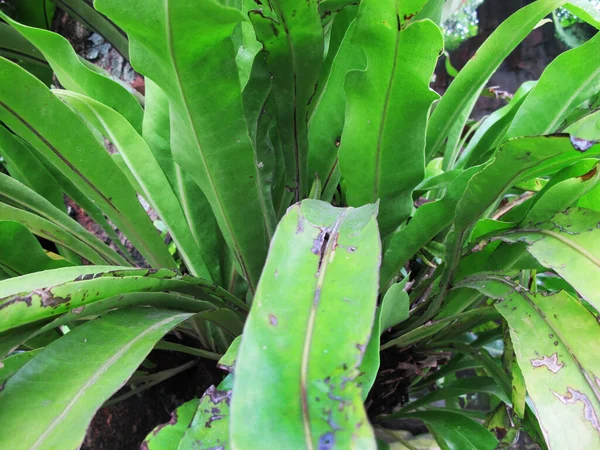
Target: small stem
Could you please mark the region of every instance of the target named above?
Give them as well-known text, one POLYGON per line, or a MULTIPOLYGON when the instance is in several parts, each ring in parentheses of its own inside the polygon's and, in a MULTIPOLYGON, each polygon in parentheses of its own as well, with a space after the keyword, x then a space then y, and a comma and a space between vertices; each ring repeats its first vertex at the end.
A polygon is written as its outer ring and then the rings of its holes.
POLYGON ((223 355, 205 350, 199 349, 178 344, 164 341, 159 341, 154 348, 156 350, 170 350, 201 357, 208 359, 217 361, 220 360, 223 355))

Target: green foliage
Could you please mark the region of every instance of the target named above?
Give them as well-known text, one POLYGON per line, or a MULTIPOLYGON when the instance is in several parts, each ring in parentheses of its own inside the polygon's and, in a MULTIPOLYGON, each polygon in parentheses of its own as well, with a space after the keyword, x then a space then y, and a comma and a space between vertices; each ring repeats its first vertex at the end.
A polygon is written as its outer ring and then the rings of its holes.
POLYGON ((384 448, 376 436, 398 418, 424 421, 441 449, 488 449, 508 447, 524 430, 544 448, 567 448, 574 432, 586 448, 598 447, 600 404, 596 347, 599 307, 600 159, 600 34, 557 57, 537 82, 524 83, 508 104, 473 127, 468 120, 474 105, 499 65, 545 17, 562 6, 593 27, 600 27, 600 12, 586 1, 537 0, 512 15, 486 41, 441 97, 429 86, 444 45, 440 26, 458 3, 437 0, 181 1, 96 0, 94 9, 84 0, 56 0, 56 4, 107 38, 146 79, 144 100, 79 58, 65 39, 51 32, 38 5, 26 1, 1 9, 0 39, 0 446, 6 449, 79 447, 94 413, 125 385, 119 401, 192 366, 194 361, 154 374, 151 350, 176 351, 215 362, 229 373, 220 383, 175 410, 169 423, 157 426, 143 443, 150 450, 286 448, 384 448), (69 217, 65 196, 89 216, 81 224, 69 217), (394 394, 392 407, 375 416, 369 408, 394 394), (63 89, 49 89, 51 70, 63 89))

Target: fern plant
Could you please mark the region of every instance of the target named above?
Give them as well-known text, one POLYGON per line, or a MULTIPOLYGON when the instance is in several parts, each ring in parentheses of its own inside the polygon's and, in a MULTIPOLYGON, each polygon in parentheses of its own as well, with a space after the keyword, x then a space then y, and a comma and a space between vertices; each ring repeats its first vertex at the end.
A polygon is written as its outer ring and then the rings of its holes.
POLYGON ((160 450, 198 448, 385 449, 394 419, 418 419, 425 423, 441 448, 490 449, 509 446, 523 430, 543 448, 571 448, 574 435, 582 449, 600 446, 598 325, 600 257, 600 144, 600 33, 552 61, 538 81, 525 83, 505 106, 475 125, 466 126, 475 103, 500 63, 547 16, 561 6, 598 29, 600 12, 587 1, 538 0, 517 11, 494 32, 440 97, 429 85, 445 45, 439 26, 445 2, 441 0, 236 0, 128 0, 95 0, 96 12, 83 0, 56 1, 85 19, 116 44, 146 81, 143 99, 77 55, 65 39, 9 9, 2 13, 0 73, 0 353, 0 447, 5 448, 78 448, 96 411, 127 383, 130 395, 196 363, 192 361, 165 373, 149 374, 143 361, 152 350, 177 351, 212 360, 229 373, 218 386, 178 407, 170 421, 151 432, 142 447, 160 450), (68 215, 64 197, 80 207, 104 234, 92 233, 68 215), (365 408, 392 394, 397 398, 393 405, 365 408), (185 341, 163 338, 176 328, 185 341), (485 399, 486 408, 474 408, 470 399, 485 399), (50 88, 49 67, 57 80, 50 88), (134 260, 132 247, 144 260, 134 260))

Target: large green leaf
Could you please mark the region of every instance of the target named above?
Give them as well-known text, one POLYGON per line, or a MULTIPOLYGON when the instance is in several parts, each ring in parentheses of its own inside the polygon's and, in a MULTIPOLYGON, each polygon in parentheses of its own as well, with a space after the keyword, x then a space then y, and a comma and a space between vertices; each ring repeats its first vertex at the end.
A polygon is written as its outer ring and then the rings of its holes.
MULTIPOLYGON (((93 266, 88 272, 84 266, 36 273, 0 282, 0 332, 9 329, 39 320, 48 318, 71 311, 80 314, 89 304, 115 296, 138 292, 155 292, 168 291, 184 293, 196 296, 198 300, 204 300, 226 307, 224 301, 231 305, 240 306, 241 301, 212 283, 198 278, 178 276, 175 272, 165 269, 159 271, 143 269, 135 269, 123 270, 117 267, 93 266)), ((232 330, 233 337, 239 334, 239 330, 232 330)))
POLYGON ((544 221, 537 223, 527 223, 521 228, 502 234, 499 238, 508 242, 525 241, 528 245, 527 250, 544 266, 552 269, 568 282, 588 301, 596 308, 600 309, 600 246, 600 212, 578 208, 572 208, 556 214, 544 221))
POLYGON ((111 157, 81 119, 70 108, 57 98, 41 83, 18 66, 0 57, 0 118, 14 131, 30 143, 102 210, 129 239, 152 266, 175 267, 176 265, 159 235, 137 198, 135 192, 111 157))
MULTIPOLYGON (((72 106, 86 118, 100 132, 116 146, 135 178, 143 190, 144 196, 157 213, 169 231, 186 266, 192 275, 204 278, 211 279, 211 275, 202 256, 207 252, 200 249, 189 227, 183 210, 165 174, 153 156, 152 152, 146 142, 122 116, 112 109, 88 97, 66 91, 54 91, 58 96, 72 106)), ((221 281, 219 276, 213 281, 221 281)))
POLYGON ((0 126, 0 154, 5 159, 4 163, 10 175, 22 183, 25 184, 48 200, 52 205, 61 210, 66 210, 64 200, 59 186, 57 182, 34 155, 24 142, 5 128, 0 126))
POLYGON ((600 395, 598 389, 600 353, 597 346, 588 344, 600 339, 597 319, 575 298, 563 291, 553 295, 532 294, 521 288, 502 282, 486 280, 472 285, 499 300, 496 307, 510 325, 510 333, 519 366, 522 371, 530 398, 535 408, 548 448, 572 448, 573 436, 577 437, 577 446, 581 448, 597 448, 600 444, 600 424, 598 420, 600 409, 600 395))
POLYGON ((298 201, 307 196, 309 188, 307 116, 310 102, 316 90, 324 48, 324 40, 317 0, 308 0, 299 3, 295 0, 272 0, 260 10, 250 12, 250 17, 255 28, 257 39, 262 43, 267 55, 267 65, 272 77, 273 94, 276 106, 276 122, 284 153, 286 176, 286 187, 293 195, 294 200, 298 201))
POLYGON ((466 121, 470 109, 491 76, 505 59, 545 16, 566 2, 565 0, 539 0, 519 10, 502 23, 478 50, 476 54, 459 73, 450 86, 433 112, 427 132, 427 154, 429 158, 440 150, 451 129, 456 126, 458 120, 466 121))
POLYGON ((439 96, 428 87, 439 55, 443 48, 443 37, 438 27, 430 20, 418 21, 407 26, 404 22, 406 16, 398 8, 406 3, 393 0, 363 0, 360 5, 353 40, 367 55, 367 69, 363 71, 353 71, 348 75, 345 88, 347 96, 347 117, 340 145, 340 167, 346 186, 348 203, 354 207, 381 199, 379 221, 382 236, 386 236, 411 214, 413 207, 412 192, 425 176, 425 133, 431 104, 439 96))
POLYGON ((12 221, 1 221, 0 226, 0 266, 6 270, 7 268, 16 275, 21 275, 38 271, 54 269, 73 265, 71 262, 56 255, 51 256, 44 251, 37 240, 33 236, 25 226, 20 223, 12 221))
POLYGON ((94 31, 105 37, 126 59, 129 59, 129 53, 128 42, 126 34, 107 18, 94 9, 91 0, 51 0, 55 3, 63 10, 83 24, 89 29, 94 31))
POLYGON ((600 91, 600 60, 596 57, 600 52, 600 34, 596 34, 593 38, 577 48, 573 49, 558 56, 546 69, 519 109, 504 139, 522 136, 542 135, 554 132, 569 114, 586 99, 600 91))
POLYGON ((240 272, 248 281, 251 291, 255 289, 266 254, 267 244, 264 218, 261 212, 252 146, 244 119, 240 85, 232 42, 229 36, 243 17, 238 10, 220 5, 216 1, 190 2, 156 0, 140 1, 97 0, 95 5, 125 30, 130 38, 131 61, 135 68, 158 84, 169 98, 171 106, 171 149, 178 164, 191 174, 209 200, 225 239, 239 262, 240 272))
POLYGON ((189 173, 185 171, 174 161, 170 145, 170 121, 169 100, 160 87, 146 77, 145 82, 145 104, 142 136, 150 148, 156 160, 167 177, 180 203, 192 234, 198 247, 203 250, 202 256, 206 263, 212 279, 220 279, 221 265, 219 257, 223 249, 224 244, 215 219, 207 199, 189 173))
POLYGON ((84 94, 104 103, 122 114, 137 130, 141 132, 142 118, 142 108, 136 98, 123 86, 117 82, 89 68, 81 61, 69 42, 61 35, 42 29, 25 26, 0 13, 0 17, 5 20, 40 50, 51 66, 60 82, 65 88, 84 94))
POLYGON ((15 449, 56 448, 76 448, 81 445, 88 425, 97 409, 115 392, 123 385, 161 337, 177 324, 191 316, 191 314, 156 308, 134 308, 116 311, 78 327, 46 347, 9 379, 0 393, 0 447, 15 449), (27 433, 21 432, 26 427, 27 433))
POLYGON ((51 68, 40 51, 9 25, 5 23, 0 23, 0 55, 17 62, 27 70, 37 77, 47 85, 51 85, 53 73, 51 68))
POLYGON ((50 29, 52 25, 53 16, 55 12, 55 6, 48 0, 20 0, 16 2, 10 2, 8 10, 13 14, 16 19, 30 26, 46 29, 50 29))
POLYGON ((339 209, 315 200, 306 200, 290 209, 278 226, 244 332, 236 363, 231 415, 231 443, 234 448, 327 448, 331 447, 370 449, 375 447, 375 441, 362 404, 361 391, 355 381, 371 331, 376 305, 380 244, 375 220, 376 206, 371 205, 356 209, 339 209), (278 417, 278 427, 272 427, 272 417, 278 417), (343 316, 349 320, 337 320, 343 316))

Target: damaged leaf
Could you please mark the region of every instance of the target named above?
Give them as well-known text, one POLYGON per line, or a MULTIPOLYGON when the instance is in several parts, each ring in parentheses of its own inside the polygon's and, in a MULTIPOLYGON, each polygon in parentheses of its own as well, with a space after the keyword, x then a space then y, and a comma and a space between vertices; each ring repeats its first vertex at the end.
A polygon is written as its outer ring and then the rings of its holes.
POLYGON ((141 450, 177 450, 183 437, 193 418, 201 399, 195 398, 180 406, 172 412, 169 422, 159 425, 148 434, 141 446, 141 450))
POLYGON ((231 443, 234 448, 281 448, 282 441, 290 448, 342 448, 375 449, 375 440, 362 403, 361 390, 355 382, 371 332, 376 307, 380 245, 375 218, 377 205, 342 209, 314 200, 306 200, 290 208, 277 228, 250 315, 246 324, 236 363, 231 416, 231 443), (278 417, 278 427, 272 427, 273 417, 278 417))
POLYGON ((600 339, 600 329, 594 315, 576 298, 563 291, 550 295, 533 294, 503 279, 485 279, 471 282, 471 286, 498 300, 496 307, 508 323, 517 360, 524 377, 528 393, 538 417, 544 438, 549 448, 573 448, 573 436, 577 437, 577 448, 596 448, 600 446, 600 348, 593 344, 600 339))

